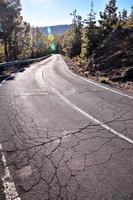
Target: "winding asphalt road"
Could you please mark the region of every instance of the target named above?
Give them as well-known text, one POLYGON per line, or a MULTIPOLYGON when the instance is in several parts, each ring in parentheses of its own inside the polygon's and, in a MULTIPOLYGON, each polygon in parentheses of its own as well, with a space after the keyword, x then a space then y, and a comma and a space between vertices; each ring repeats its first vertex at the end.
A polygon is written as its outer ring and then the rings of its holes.
POLYGON ((0 200, 83 200, 133 200, 133 96, 125 94, 120 91, 101 84, 96 83, 73 74, 68 70, 65 63, 60 55, 53 55, 53 56, 39 63, 33 64, 23 72, 17 73, 14 80, 10 80, 0 86, 0 92, 0 182, 0 200))

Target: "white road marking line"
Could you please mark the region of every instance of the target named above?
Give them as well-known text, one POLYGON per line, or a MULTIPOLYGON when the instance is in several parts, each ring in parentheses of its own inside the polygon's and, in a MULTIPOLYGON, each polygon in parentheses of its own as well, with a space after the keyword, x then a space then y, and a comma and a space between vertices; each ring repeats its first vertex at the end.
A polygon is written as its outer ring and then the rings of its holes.
POLYGON ((62 59, 65 66, 67 70, 68 71, 70 71, 68 72, 72 74, 72 75, 77 77, 83 80, 96 86, 100 87, 104 89, 112 92, 122 96, 126 97, 130 99, 133 99, 133 96, 131 96, 127 94, 125 94, 121 92, 115 90, 107 87, 99 84, 95 82, 88 79, 82 77, 76 74, 71 71, 70 70, 63 59, 62 59))
MULTIPOLYGON (((20 198, 15 186, 15 182, 14 184, 13 179, 9 169, 7 165, 6 159, 4 154, 3 151, 2 145, 0 143, 0 150, 2 154, 2 162, 4 166, 4 177, 3 175, 2 180, 4 188, 4 192, 6 196, 6 200, 21 200, 21 198, 20 198)), ((0 87, 2 87, 6 82, 14 73, 11 73, 7 78, 0 83, 0 87)), ((19 72, 19 71, 20 70, 16 71, 19 72)))
POLYGON ((52 86, 51 85, 47 79, 46 76, 46 70, 48 69, 49 65, 45 68, 45 70, 43 74, 44 80, 45 80, 47 85, 51 88, 52 91, 56 94, 66 103, 75 110, 77 111, 88 118, 92 121, 99 125, 106 130, 111 132, 113 134, 125 141, 130 143, 133 144, 133 140, 118 132, 114 129, 105 124, 89 114, 84 111, 78 107, 74 104, 61 94, 52 86))
POLYGON ((4 168, 4 174, 2 178, 2 180, 4 188, 4 192, 6 196, 6 200, 21 200, 21 198, 20 198, 15 186, 14 181, 13 183, 13 179, 10 172, 9 167, 8 169, 7 164, 5 156, 3 152, 3 149, 1 143, 0 146, 0 150, 2 154, 2 161, 4 168))
MULTIPOLYGON (((4 168, 4 174, 2 178, 3 185, 4 189, 4 192, 6 196, 6 200, 21 200, 21 198, 20 198, 15 186, 15 182, 14 184, 13 179, 10 172, 9 167, 8 169, 7 164, 5 156, 3 152, 3 149, 1 143, 0 146, 0 150, 2 154, 2 161, 4 168)), ((2 81, 0 85, 1 88, 6 82, 10 76, 9 77, 2 81)))

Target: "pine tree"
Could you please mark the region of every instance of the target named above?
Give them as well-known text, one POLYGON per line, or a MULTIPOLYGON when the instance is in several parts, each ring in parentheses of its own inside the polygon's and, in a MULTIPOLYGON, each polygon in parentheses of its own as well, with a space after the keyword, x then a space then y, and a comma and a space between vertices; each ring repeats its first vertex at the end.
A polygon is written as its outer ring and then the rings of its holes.
POLYGON ((116 0, 109 0, 109 1, 108 5, 107 3, 105 9, 103 13, 101 11, 100 13, 100 17, 101 19, 99 21, 101 27, 104 31, 105 35, 106 35, 113 30, 113 29, 117 24, 118 20, 117 13, 116 0))
MULTIPOLYGON (((40 30, 38 26, 35 31, 35 33, 32 39, 32 55, 36 57, 44 56, 46 54, 47 50, 46 38, 40 30)), ((49 45, 50 47, 50 42, 49 45)))
POLYGON ((22 26, 23 22, 22 23, 23 18, 19 15, 14 19, 14 28, 11 35, 8 47, 10 54, 10 60, 16 60, 20 58, 18 57, 21 53, 22 49, 20 45, 21 41, 22 43, 22 38, 23 24, 22 26))
POLYGON ((71 57, 72 59, 72 53, 73 39, 74 32, 73 29, 69 31, 64 34, 62 41, 62 50, 65 55, 71 57))
POLYGON ((121 11, 119 11, 118 20, 118 21, 119 26, 122 22, 122 15, 121 11))
POLYGON ((23 59, 30 58, 32 53, 32 37, 30 24, 26 22, 22 22, 21 27, 21 33, 20 31, 18 38, 19 36, 19 41, 18 45, 19 43, 20 54, 18 55, 20 59, 23 58, 23 59))
POLYGON ((84 21, 88 28, 93 30, 95 28, 96 24, 96 13, 94 11, 94 3, 92 0, 91 5, 91 11, 88 15, 88 18, 84 20, 84 21))
POLYGON ((82 17, 79 15, 78 15, 76 10, 75 10, 71 13, 70 14, 72 17, 73 15, 72 25, 73 23, 73 30, 72 34, 73 32, 72 39, 71 51, 70 53, 71 57, 76 57, 74 56, 80 55, 81 51, 81 44, 82 28, 83 24, 82 23, 82 17))
POLYGON ((133 20, 133 7, 132 5, 131 10, 130 19, 133 20))
POLYGON ((81 39, 82 43, 81 48, 81 52, 80 56, 83 62, 85 63, 87 60, 88 56, 88 52, 89 48, 88 49, 89 41, 87 32, 87 28, 83 28, 82 33, 82 38, 81 39))
POLYGON ((4 44, 6 60, 9 61, 7 60, 11 59, 10 51, 12 48, 12 37, 15 31, 17 18, 20 16, 21 7, 20 0, 1 0, 0 3, 0 14, 2 34, 2 39, 4 44))
POLYGON ((122 21, 125 22, 126 22, 128 18, 127 11, 128 10, 123 9, 122 14, 122 21))
POLYGON ((85 27, 83 31, 82 38, 82 42, 81 55, 80 55, 82 59, 86 59, 85 60, 92 54, 93 50, 97 47, 98 43, 98 29, 96 25, 96 13, 94 11, 94 4, 92 0, 91 5, 91 10, 89 14, 88 15, 87 19, 84 20, 85 24, 85 27))

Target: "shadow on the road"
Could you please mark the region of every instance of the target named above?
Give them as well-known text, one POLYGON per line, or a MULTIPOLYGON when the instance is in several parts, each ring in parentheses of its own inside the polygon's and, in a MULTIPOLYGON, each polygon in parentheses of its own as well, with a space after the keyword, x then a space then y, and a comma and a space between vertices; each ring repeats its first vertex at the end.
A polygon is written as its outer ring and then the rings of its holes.
POLYGON ((22 66, 16 67, 14 69, 10 68, 11 69, 1 71, 0 74, 0 83, 5 80, 7 81, 12 80, 16 79, 15 78, 15 74, 24 72, 26 69, 27 68, 31 67, 29 66, 31 65, 26 65, 22 66))
POLYGON ((0 83, 8 77, 7 75, 0 75, 0 83))
POLYGON ((14 80, 15 79, 15 75, 13 74, 14 75, 10 75, 7 79, 7 81, 14 80))
POLYGON ((19 72, 24 72, 25 70, 25 68, 23 68, 18 71, 19 72))

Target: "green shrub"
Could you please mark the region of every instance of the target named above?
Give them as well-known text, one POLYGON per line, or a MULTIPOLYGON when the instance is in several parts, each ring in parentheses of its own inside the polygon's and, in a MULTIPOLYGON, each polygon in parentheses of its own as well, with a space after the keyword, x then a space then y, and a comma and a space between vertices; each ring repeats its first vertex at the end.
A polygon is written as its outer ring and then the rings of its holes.
POLYGON ((109 83, 109 78, 108 78, 104 76, 100 77, 100 83, 110 84, 109 83))

